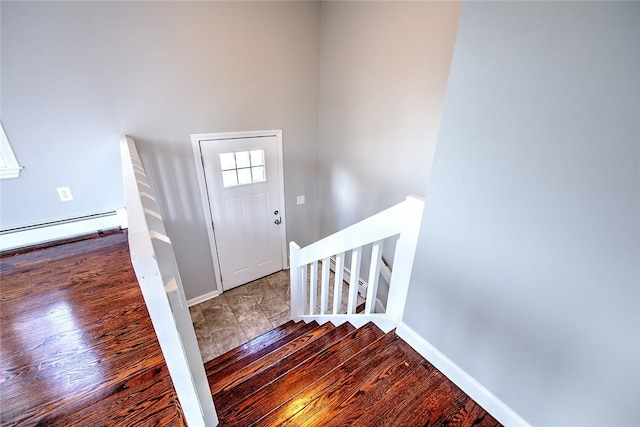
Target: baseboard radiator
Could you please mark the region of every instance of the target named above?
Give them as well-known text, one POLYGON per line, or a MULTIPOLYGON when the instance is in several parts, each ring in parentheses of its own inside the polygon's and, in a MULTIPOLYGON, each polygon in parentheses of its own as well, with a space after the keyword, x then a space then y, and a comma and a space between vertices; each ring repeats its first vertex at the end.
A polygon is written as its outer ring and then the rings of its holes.
POLYGON ((54 221, 0 230, 0 252, 8 251, 86 235, 104 231, 127 228, 127 220, 125 208, 121 208, 115 210, 70 218, 54 221))
MULTIPOLYGON (((389 287, 392 272, 391 268, 385 258, 381 256, 381 261, 380 278, 386 282, 386 286, 389 287)), ((360 277, 358 279, 358 293, 365 299, 367 294, 368 283, 360 277)), ((345 266, 343 268, 343 280, 348 283, 351 283, 351 270, 345 266)), ((384 304, 376 296, 376 305, 375 312, 379 313, 383 313, 385 309, 384 304)), ((336 273, 336 257, 332 256, 330 259, 330 270, 336 273)))

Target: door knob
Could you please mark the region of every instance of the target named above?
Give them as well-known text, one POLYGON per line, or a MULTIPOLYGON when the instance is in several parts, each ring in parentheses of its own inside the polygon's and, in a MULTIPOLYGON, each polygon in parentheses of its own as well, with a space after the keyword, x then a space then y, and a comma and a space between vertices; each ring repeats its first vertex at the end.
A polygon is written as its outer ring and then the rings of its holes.
POLYGON ((281 223, 281 218, 276 219, 274 222, 277 226, 278 225, 281 223))

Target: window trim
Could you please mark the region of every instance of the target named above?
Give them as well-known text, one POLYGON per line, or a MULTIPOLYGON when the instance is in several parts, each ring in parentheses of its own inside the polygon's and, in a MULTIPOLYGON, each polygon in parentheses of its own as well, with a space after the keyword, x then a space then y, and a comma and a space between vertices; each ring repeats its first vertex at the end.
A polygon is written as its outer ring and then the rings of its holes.
POLYGON ((234 151, 223 153, 219 153, 219 160, 221 176, 221 182, 224 189, 230 189, 243 186, 252 185, 263 184, 267 183, 265 151, 264 149, 255 149, 251 150, 234 151), (238 167, 237 154, 246 152, 249 153, 249 166, 238 167), (232 154, 234 158, 234 168, 224 168, 222 155, 232 154), (251 176, 251 182, 240 183, 240 178, 239 171, 242 170, 248 170, 251 176), (227 185, 225 177, 225 172, 230 172, 233 171, 236 173, 236 183, 227 185), (254 164, 252 154, 255 151, 261 151, 262 163, 260 164, 254 164), (254 169, 261 167, 263 170, 263 179, 256 181, 254 178, 254 169))
POLYGON ((6 166, 0 166, 0 179, 18 178, 23 167, 18 162, 8 138, 4 129, 4 126, 0 120, 0 154, 6 166))

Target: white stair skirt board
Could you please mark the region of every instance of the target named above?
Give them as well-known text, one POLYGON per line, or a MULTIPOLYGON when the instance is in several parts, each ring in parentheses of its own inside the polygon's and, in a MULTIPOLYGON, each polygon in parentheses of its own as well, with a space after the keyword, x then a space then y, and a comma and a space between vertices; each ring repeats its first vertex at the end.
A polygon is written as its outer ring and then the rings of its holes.
POLYGON ((121 208, 114 211, 107 212, 64 220, 7 230, 0 232, 0 251, 4 251, 46 243, 85 235, 107 230, 119 229, 123 229, 127 228, 127 218, 125 208, 121 208))
POLYGON ((530 427, 532 426, 486 388, 447 357, 402 321, 397 325, 396 333, 415 350, 481 406, 497 420, 505 426, 530 427))

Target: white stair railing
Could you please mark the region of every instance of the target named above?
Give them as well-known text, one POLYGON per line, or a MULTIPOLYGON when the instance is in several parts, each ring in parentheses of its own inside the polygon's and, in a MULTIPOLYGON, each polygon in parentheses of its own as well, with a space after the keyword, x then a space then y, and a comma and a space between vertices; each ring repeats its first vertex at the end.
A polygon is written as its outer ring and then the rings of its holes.
POLYGON ((179 401, 181 405, 187 424, 191 427, 199 426, 206 427, 218 425, 218 420, 204 369, 171 242, 167 235, 153 189, 148 180, 133 139, 124 135, 120 141, 122 168, 128 223, 128 238, 132 264, 179 401))
POLYGON ((388 331, 401 321, 404 310, 424 204, 424 200, 416 196, 408 196, 405 201, 370 217, 306 247, 301 248, 293 241, 290 245, 291 315, 294 320, 315 321, 322 323, 331 321, 335 324, 340 324, 348 321, 358 327, 372 320, 381 328, 388 331), (395 253, 385 313, 375 313, 376 298, 382 260, 382 254, 385 242, 392 243, 396 237, 395 253), (363 252, 370 248, 371 252, 364 312, 357 313, 360 274, 363 252), (343 280, 346 260, 350 255, 348 293, 346 308, 343 299, 343 280), (330 259, 335 258, 335 271, 333 285, 330 279, 330 259))

